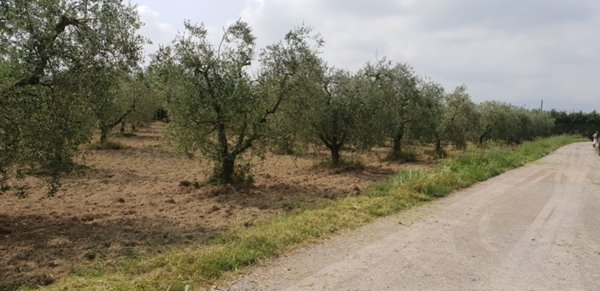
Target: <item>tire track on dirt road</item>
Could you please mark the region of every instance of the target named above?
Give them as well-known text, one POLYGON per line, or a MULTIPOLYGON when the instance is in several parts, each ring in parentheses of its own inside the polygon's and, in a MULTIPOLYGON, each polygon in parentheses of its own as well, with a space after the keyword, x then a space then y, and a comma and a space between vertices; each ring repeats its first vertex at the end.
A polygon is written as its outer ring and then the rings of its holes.
POLYGON ((300 249, 284 257, 267 262, 251 273, 240 276, 237 281, 218 290, 394 290, 403 289, 466 290, 598 290, 600 281, 600 160, 587 143, 576 143, 564 147, 537 161, 475 185, 429 204, 409 210, 335 237, 320 244, 300 249))

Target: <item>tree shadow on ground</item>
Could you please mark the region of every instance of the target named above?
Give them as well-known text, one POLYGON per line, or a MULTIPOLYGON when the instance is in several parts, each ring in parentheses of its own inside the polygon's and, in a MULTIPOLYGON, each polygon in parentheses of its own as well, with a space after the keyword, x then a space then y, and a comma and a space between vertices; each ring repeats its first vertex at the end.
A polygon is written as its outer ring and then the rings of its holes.
POLYGON ((307 185, 308 183, 295 183, 288 181, 274 181, 264 182, 259 185, 245 185, 233 186, 229 185, 211 186, 203 190, 200 198, 213 197, 219 203, 235 207, 288 212, 301 207, 310 206, 340 198, 361 195, 368 189, 363 185, 365 181, 380 181, 392 176, 397 172, 395 170, 375 167, 365 167, 360 170, 316 169, 307 170, 323 178, 341 176, 357 183, 345 183, 326 185, 307 185), (359 183, 362 187, 357 186, 359 183))
POLYGON ((86 215, 75 217, 66 217, 31 215, 22 215, 12 216, 0 214, 0 290, 15 290, 22 286, 42 286, 50 284, 60 278, 78 271, 78 268, 92 267, 97 262, 114 262, 118 260, 159 253, 167 247, 190 245, 204 242, 217 235, 217 231, 200 227, 181 228, 170 225, 167 221, 134 217, 106 220, 100 215, 86 215), (81 262, 81 266, 74 266, 73 262, 81 262))
POLYGON ((320 202, 329 200, 346 195, 342 190, 330 189, 326 190, 315 187, 300 186, 288 183, 274 183, 274 184, 255 186, 240 186, 236 187, 226 186, 220 186, 210 191, 208 195, 216 196, 215 200, 222 204, 243 208, 256 208, 260 210, 265 210, 290 211, 303 206, 318 204, 320 202))

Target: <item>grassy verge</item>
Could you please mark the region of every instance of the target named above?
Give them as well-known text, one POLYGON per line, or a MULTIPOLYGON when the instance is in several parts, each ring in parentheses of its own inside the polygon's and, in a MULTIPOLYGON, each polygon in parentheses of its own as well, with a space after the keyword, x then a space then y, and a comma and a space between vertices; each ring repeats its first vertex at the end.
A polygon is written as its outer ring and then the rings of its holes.
POLYGON ((341 199, 309 209, 275 217, 269 221, 244 229, 236 229, 208 244, 184 249, 174 249, 152 258, 140 258, 129 260, 110 271, 95 270, 77 277, 68 278, 48 288, 53 289, 114 289, 121 290, 144 289, 182 290, 188 286, 194 289, 209 285, 219 279, 228 272, 235 271, 264 259, 278 255, 294 247, 321 239, 341 229, 355 227, 369 222, 376 218, 394 213, 450 193, 542 157, 562 146, 580 139, 572 136, 557 136, 526 143, 515 149, 503 149, 473 150, 446 160, 434 169, 423 171, 403 171, 385 183, 371 189, 363 195, 341 199))

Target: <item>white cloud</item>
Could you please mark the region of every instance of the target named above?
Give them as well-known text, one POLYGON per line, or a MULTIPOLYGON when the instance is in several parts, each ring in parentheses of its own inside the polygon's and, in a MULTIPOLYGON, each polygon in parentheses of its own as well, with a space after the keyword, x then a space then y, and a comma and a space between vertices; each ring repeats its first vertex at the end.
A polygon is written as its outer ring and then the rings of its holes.
POLYGON ((161 21, 160 13, 145 5, 138 5, 137 8, 141 20, 144 24, 140 31, 141 35, 143 35, 153 43, 145 45, 144 49, 147 63, 149 60, 149 56, 155 52, 156 52, 160 45, 163 45, 169 43, 177 32, 177 29, 172 25, 166 22, 161 21))
POLYGON ((184 16, 192 18, 193 22, 206 23, 211 39, 219 40, 223 28, 239 18, 250 23, 257 37, 258 46, 262 47, 282 39, 286 32, 298 25, 305 24, 313 28, 325 38, 324 58, 329 64, 354 70, 377 57, 385 57, 412 65, 418 74, 430 76, 450 90, 456 85, 466 84, 474 100, 494 99, 537 108, 542 98, 548 106, 566 109, 587 109, 577 105, 596 105, 595 109, 600 111, 600 86, 597 80, 597 72, 600 65, 600 34, 596 31, 600 24, 600 3, 596 0, 415 0, 338 0, 240 0, 223 2, 179 0, 175 6, 156 0, 135 0, 145 4, 137 7, 145 26, 141 32, 155 43, 145 48, 148 54, 155 51, 159 45, 170 42, 182 27, 184 16))
POLYGON ((297 25, 304 23, 315 28, 325 39, 324 58, 331 64, 339 67, 355 69, 378 56, 408 63, 421 75, 428 75, 448 87, 466 84, 475 100, 495 99, 536 108, 543 97, 550 106, 569 109, 564 103, 597 104, 600 111, 600 100, 596 100, 600 90, 595 80, 600 62, 600 41, 596 29, 600 24, 600 3, 592 0, 541 0, 519 1, 493 0, 434 0, 320 1, 248 0, 242 16, 255 30, 261 45, 280 39, 285 32, 297 25))
POLYGON ((145 5, 138 5, 137 8, 138 12, 142 18, 157 18, 159 15, 160 14, 149 7, 145 5))

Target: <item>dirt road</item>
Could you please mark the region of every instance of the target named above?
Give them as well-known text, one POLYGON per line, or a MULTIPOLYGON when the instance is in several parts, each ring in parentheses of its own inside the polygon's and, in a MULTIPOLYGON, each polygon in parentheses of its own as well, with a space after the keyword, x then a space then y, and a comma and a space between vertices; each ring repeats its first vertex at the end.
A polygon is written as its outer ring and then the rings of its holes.
POLYGON ((476 185, 430 204, 379 221, 373 224, 345 233, 318 245, 300 249, 289 255, 264 264, 254 272, 243 276, 231 286, 219 289, 316 290, 396 290, 400 289, 457 290, 473 289, 482 290, 600 290, 600 159, 592 150, 591 143, 577 143, 565 147, 538 161, 476 185))

